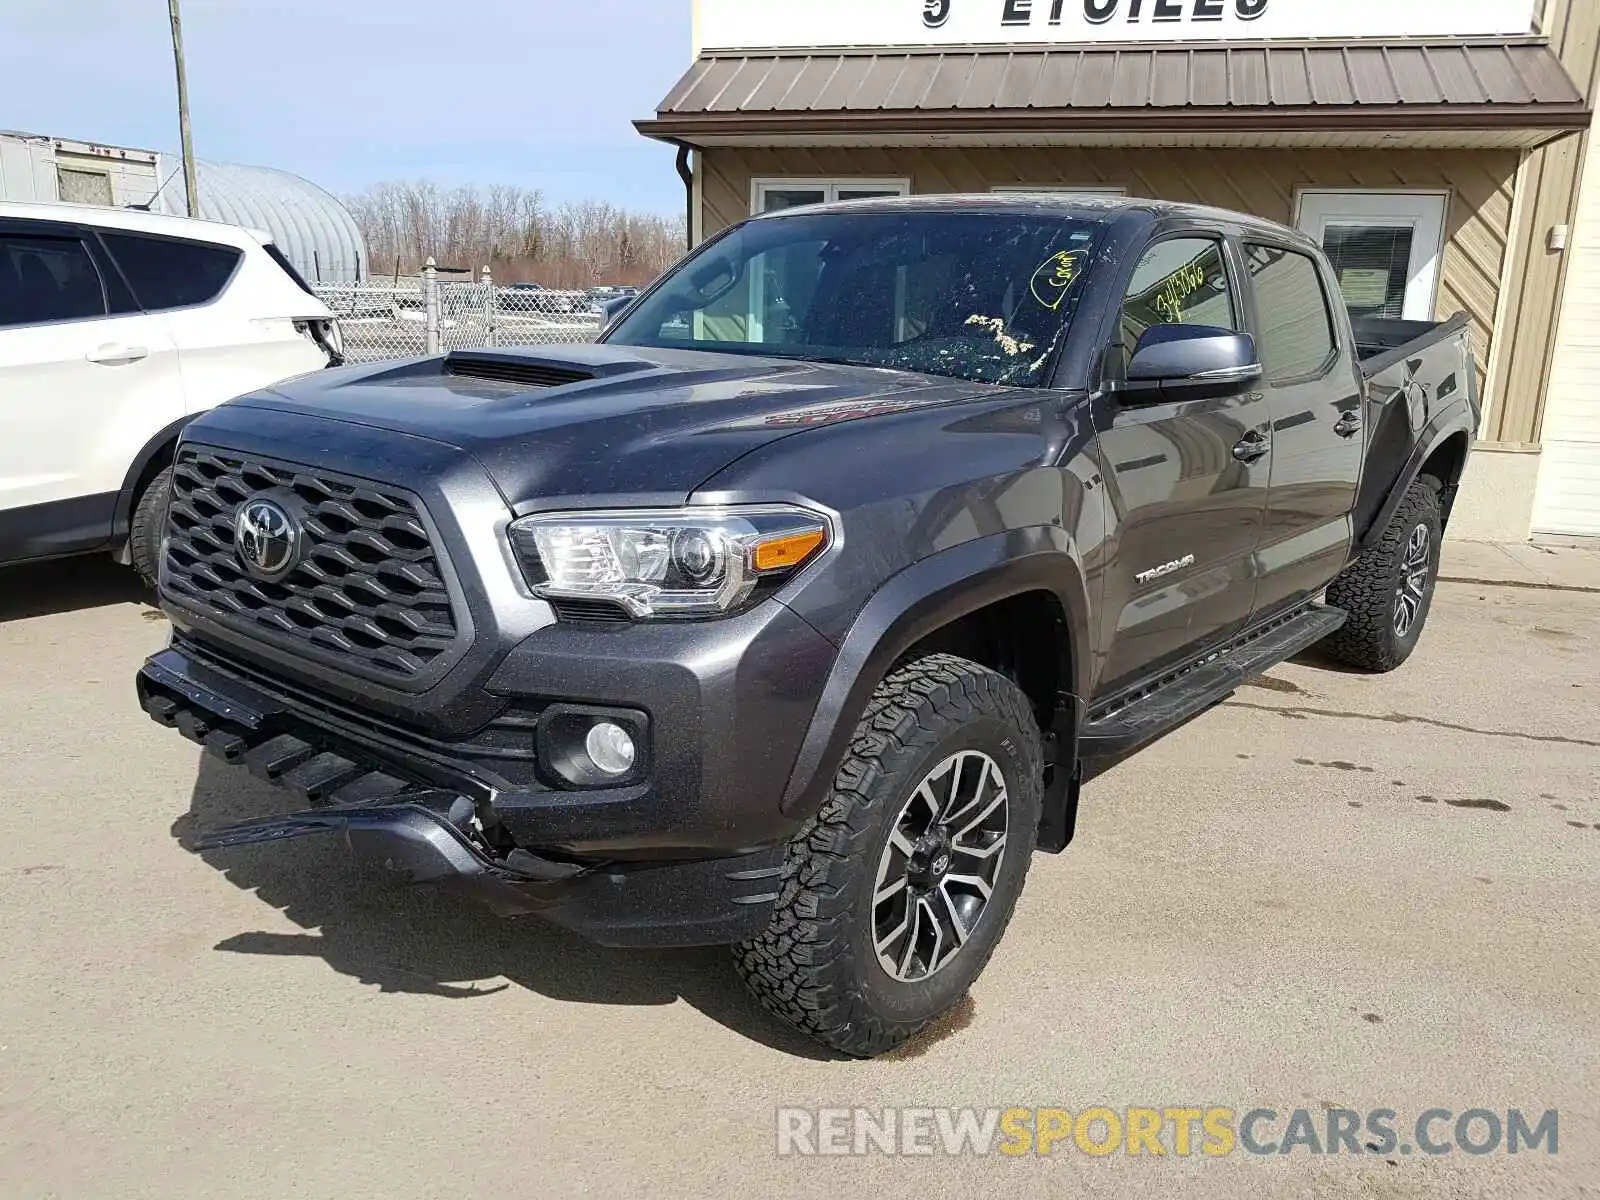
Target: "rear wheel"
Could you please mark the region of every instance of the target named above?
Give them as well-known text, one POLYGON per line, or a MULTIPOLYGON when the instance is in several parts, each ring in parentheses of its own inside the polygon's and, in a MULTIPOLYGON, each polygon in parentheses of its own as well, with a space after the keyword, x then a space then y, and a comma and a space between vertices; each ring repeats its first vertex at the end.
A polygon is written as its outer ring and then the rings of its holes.
POLYGON ((791 841, 779 900, 766 932, 735 948, 736 963, 748 987, 768 1009, 829 1047, 861 1057, 883 1053, 908 1038, 959 1001, 986 965, 1012 915, 1035 845, 1042 790, 1041 742, 1028 700, 1011 680, 974 663, 947 654, 912 661, 885 680, 870 702, 822 810, 791 841))
POLYGON ((161 552, 168 506, 171 498, 172 469, 169 465, 152 478, 137 499, 131 519, 129 537, 129 552, 132 563, 147 586, 154 589, 157 582, 161 552))
POLYGON ((1373 673, 1391 672, 1405 662, 1415 650, 1430 611, 1438 573, 1442 536, 1441 483, 1431 476, 1422 476, 1411 486, 1380 541, 1334 583, 1327 594, 1329 603, 1350 613, 1349 622, 1323 645, 1338 659, 1373 673))

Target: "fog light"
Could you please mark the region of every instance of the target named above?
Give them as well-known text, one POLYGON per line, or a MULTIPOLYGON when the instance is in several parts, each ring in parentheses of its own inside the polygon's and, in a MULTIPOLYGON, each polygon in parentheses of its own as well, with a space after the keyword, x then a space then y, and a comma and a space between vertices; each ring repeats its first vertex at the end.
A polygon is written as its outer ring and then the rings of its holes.
POLYGON ((591 727, 585 739, 585 748, 590 760, 602 771, 611 776, 625 775, 632 770, 636 760, 637 752, 633 738, 624 728, 611 722, 602 721, 591 727))

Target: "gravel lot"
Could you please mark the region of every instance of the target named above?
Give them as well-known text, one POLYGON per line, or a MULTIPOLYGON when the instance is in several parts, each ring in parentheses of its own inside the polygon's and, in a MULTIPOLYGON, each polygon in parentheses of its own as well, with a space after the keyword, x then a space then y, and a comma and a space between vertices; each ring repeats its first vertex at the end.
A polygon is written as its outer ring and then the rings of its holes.
POLYGON ((894 1059, 867 1064, 824 1060, 747 1003, 720 951, 632 954, 601 951, 538 924, 503 923, 463 903, 355 876, 332 843, 258 849, 203 861, 178 845, 185 830, 283 806, 281 800, 147 721, 133 704, 131 674, 167 631, 120 570, 91 562, 0 573, 0 929, 0 1193, 9 1196, 342 1196, 717 1194, 838 1197, 845 1194, 1148 1196, 1600 1196, 1600 593, 1444 584, 1420 655, 1400 675, 1374 680, 1303 662, 1290 665, 1090 785, 1078 841, 1063 857, 1038 857, 1012 930, 967 1006, 894 1059), (1397 1109, 1405 1121, 1427 1107, 1561 1110, 1559 1155, 1099 1158, 778 1158, 774 1110, 782 1105, 1062 1106, 1104 1105, 1397 1109))

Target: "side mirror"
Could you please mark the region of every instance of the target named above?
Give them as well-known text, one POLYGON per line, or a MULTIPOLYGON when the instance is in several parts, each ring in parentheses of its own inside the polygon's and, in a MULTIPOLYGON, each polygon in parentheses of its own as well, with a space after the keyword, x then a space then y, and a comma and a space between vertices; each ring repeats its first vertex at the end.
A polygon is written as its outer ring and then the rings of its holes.
POLYGON ((1264 373, 1252 336, 1217 327, 1172 324, 1153 326, 1143 334, 1128 363, 1125 381, 1118 389, 1128 403, 1156 403, 1224 396, 1241 392, 1260 382, 1264 373))
POLYGON ((627 296, 622 296, 603 301, 599 306, 600 318, 600 327, 602 332, 610 328, 617 318, 632 302, 635 297, 627 296))

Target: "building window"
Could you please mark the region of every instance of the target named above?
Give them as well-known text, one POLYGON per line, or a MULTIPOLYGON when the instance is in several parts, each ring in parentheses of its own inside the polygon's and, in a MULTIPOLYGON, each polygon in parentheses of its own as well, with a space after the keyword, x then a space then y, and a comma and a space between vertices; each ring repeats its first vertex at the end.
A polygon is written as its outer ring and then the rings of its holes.
POLYGON ((910 195, 910 179, 818 178, 766 178, 754 180, 752 186, 752 214, 768 213, 800 206, 880 197, 910 195))
POLYGON ((1432 320, 1444 245, 1448 195, 1440 192, 1366 191, 1303 191, 1299 197, 1298 226, 1322 246, 1332 265, 1346 304, 1353 316, 1414 320, 1432 320))
POLYGON ((1122 197, 1127 196, 1128 192, 1125 187, 1113 185, 1035 184, 1006 184, 992 186, 991 192, 1012 194, 1025 193, 1044 193, 1057 194, 1062 193, 1122 197))

